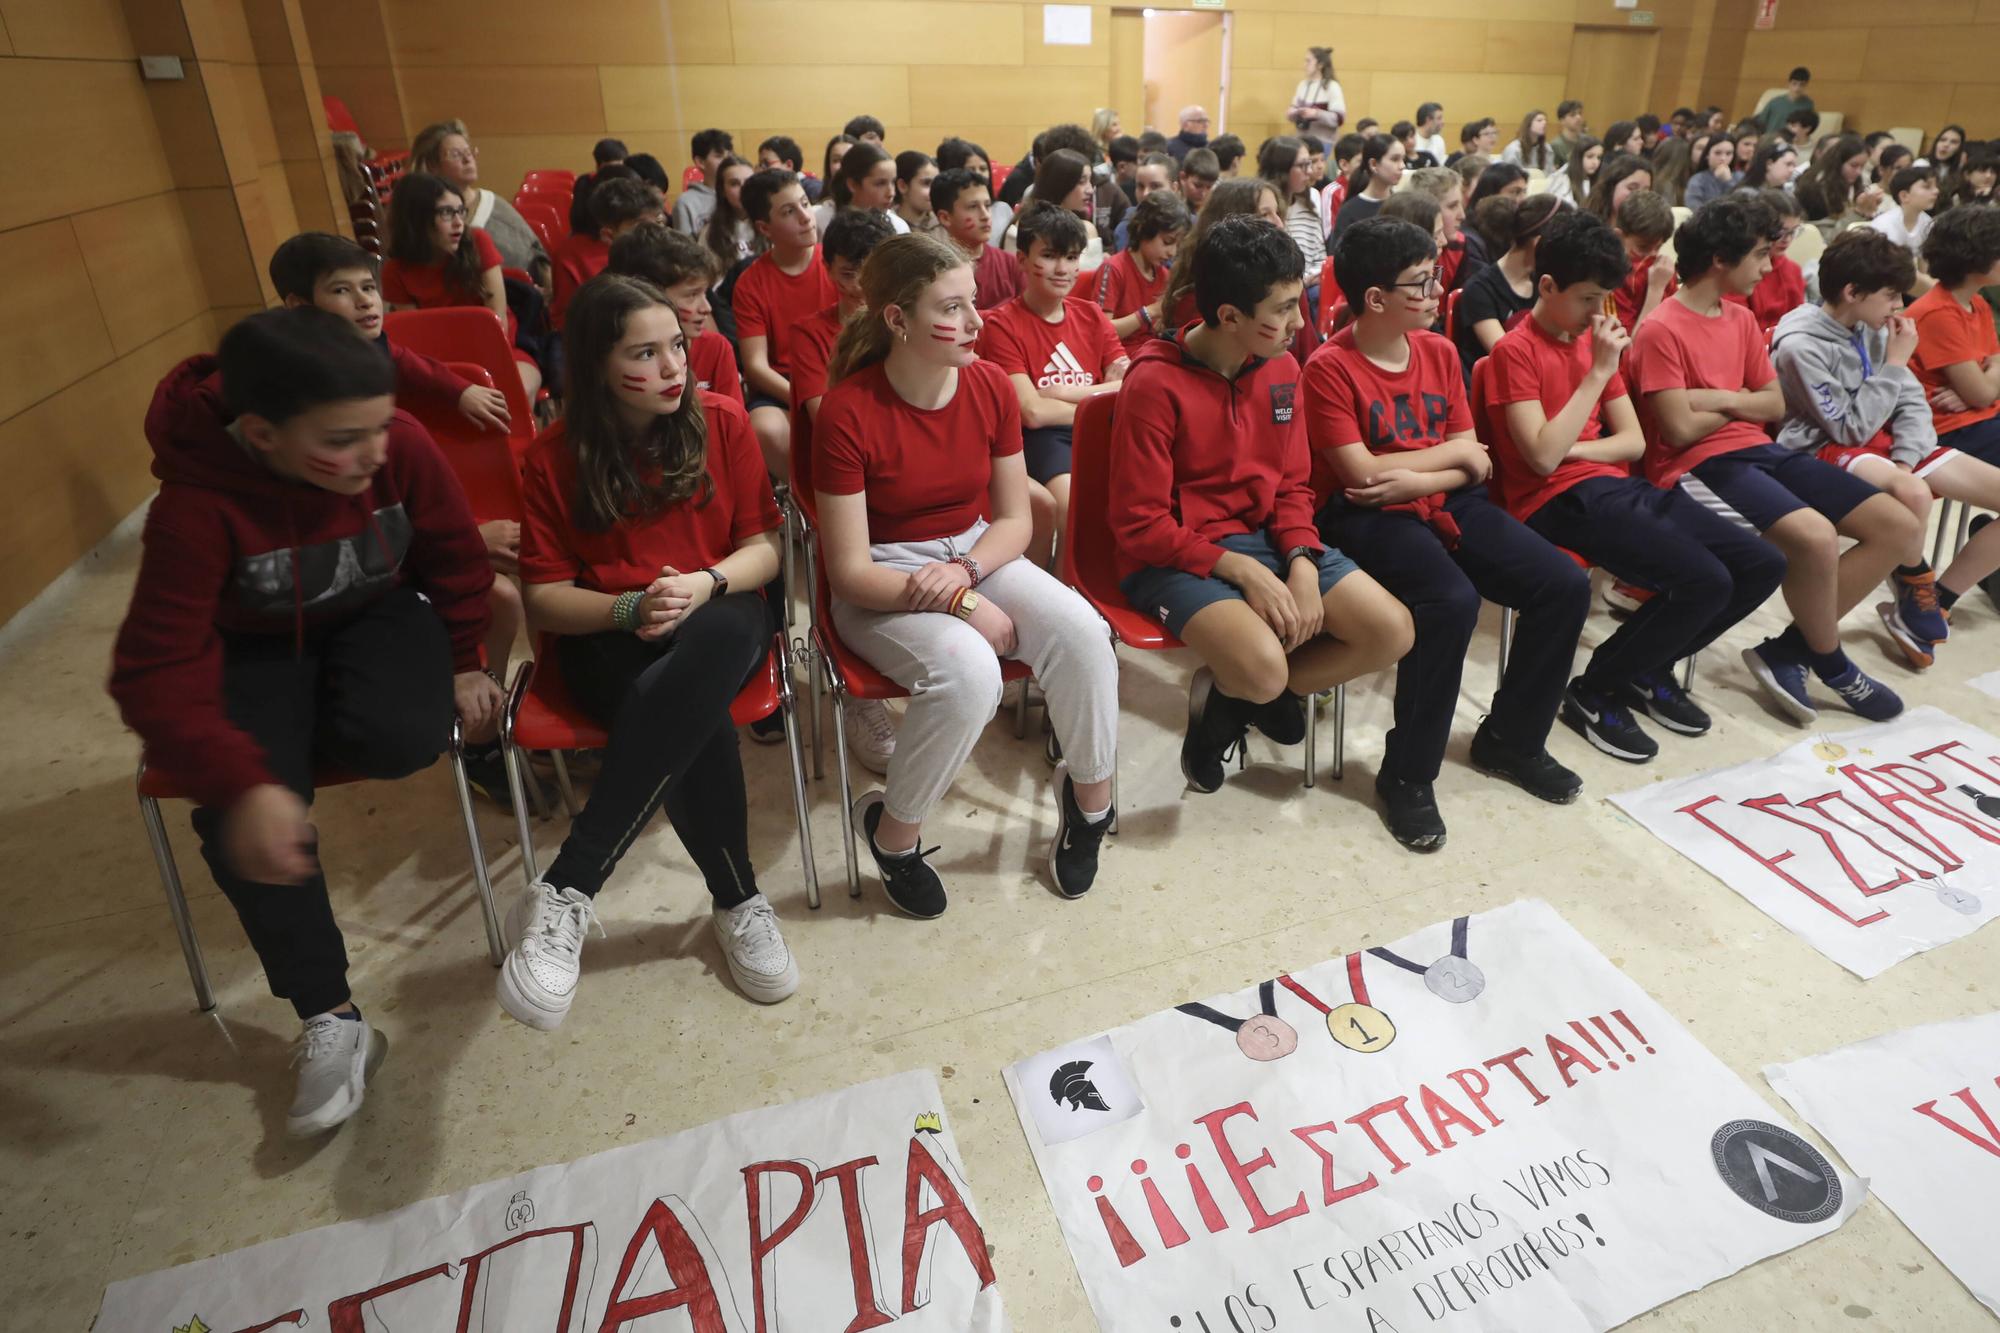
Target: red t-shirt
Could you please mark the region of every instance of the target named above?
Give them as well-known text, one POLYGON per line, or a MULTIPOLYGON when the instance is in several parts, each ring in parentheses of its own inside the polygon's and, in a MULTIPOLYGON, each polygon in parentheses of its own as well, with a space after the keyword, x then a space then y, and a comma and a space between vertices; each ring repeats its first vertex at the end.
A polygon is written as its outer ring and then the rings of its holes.
POLYGON ((1668 298, 1639 329, 1624 362, 1648 446, 1643 460, 1647 477, 1660 487, 1674 486, 1685 472, 1717 455, 1771 442, 1762 425, 1733 419, 1687 449, 1675 450, 1665 444, 1647 395, 1670 389, 1760 390, 1775 379, 1762 330, 1745 307, 1722 303, 1718 317, 1701 316, 1676 299, 1668 298))
POLYGON ((825 393, 814 435, 814 486, 820 492, 837 496, 866 492, 870 543, 928 541, 962 533, 987 513, 992 459, 1021 452, 1023 442, 1018 400, 1013 386, 998 368, 981 360, 961 369, 953 399, 937 410, 919 409, 899 397, 879 362, 851 375, 825 393))
MULTIPOLYGON (((382 262, 381 289, 384 300, 392 305, 428 308, 469 306, 484 307, 484 298, 476 292, 468 296, 446 281, 443 261, 422 265, 407 264, 392 258, 382 262)), ((461 245, 469 241, 477 247, 481 273, 504 266, 499 251, 483 228, 468 228, 461 245)), ((510 309, 505 318, 506 337, 510 347, 514 347, 517 324, 510 309)), ((525 354, 517 352, 516 359, 526 359, 525 354)))
MULTIPOLYGON (((1153 279, 1149 281, 1141 276, 1130 249, 1113 254, 1098 271, 1096 286, 1096 300, 1112 319, 1128 316, 1156 302, 1163 293, 1169 274, 1167 265, 1156 265, 1153 279)), ((1158 335, 1143 323, 1122 340, 1127 353, 1133 352, 1158 335)))
POLYGON ((552 326, 561 329, 568 305, 578 288, 608 267, 609 247, 599 236, 573 233, 559 243, 552 258, 552 295, 549 309, 552 326))
POLYGON ((974 264, 975 288, 975 308, 982 312, 999 305, 1019 295, 1023 289, 1024 279, 1017 256, 999 249, 989 244, 974 264))
POLYGON ((741 274, 734 289, 733 304, 739 338, 767 337, 767 360, 774 373, 790 378, 792 337, 797 325, 825 306, 838 302, 838 292, 827 274, 819 251, 815 249, 806 268, 794 276, 780 271, 770 251, 756 258, 741 274))
POLYGON ((1102 308, 1086 298, 1071 296, 1063 301, 1060 320, 1050 323, 1025 304, 1025 298, 1017 298, 983 314, 985 321, 977 343, 978 355, 1009 375, 1026 375, 1037 388, 1064 386, 1086 387, 1106 382, 1111 365, 1127 355, 1102 308))
POLYGON ((1761 330, 1770 331, 1786 314, 1806 302, 1806 285, 1802 269, 1786 256, 1778 255, 1772 258, 1772 270, 1747 297, 1733 293, 1725 293, 1723 300, 1750 310, 1761 330))
POLYGON ((524 506, 519 561, 522 580, 531 583, 573 583, 598 592, 616 593, 645 588, 668 564, 686 574, 715 564, 752 536, 778 528, 781 522, 759 448, 744 411, 734 403, 710 392, 700 398, 709 425, 705 466, 714 491, 704 498, 700 492, 651 516, 621 521, 604 532, 581 532, 571 517, 575 488, 575 455, 560 421, 544 432, 523 460, 524 506))
MULTIPOLYGON (((1525 520, 1549 501, 1589 477, 1629 477, 1630 465, 1569 458, 1544 478, 1528 466, 1507 422, 1506 405, 1535 400, 1550 419, 1560 413, 1588 374, 1593 361, 1593 340, 1588 332, 1565 344, 1549 333, 1531 314, 1500 339, 1491 354, 1488 425, 1498 499, 1514 517, 1525 520)), ((1601 438, 1603 405, 1629 395, 1621 374, 1613 373, 1578 434, 1578 442, 1601 438)))
MULTIPOLYGON (((1937 285, 1910 306, 1907 313, 1918 325, 1919 345, 1909 364, 1928 393, 1948 386, 1943 368, 1962 362, 1980 363, 2000 351, 1992 307, 1975 293, 1969 310, 1962 308, 1943 285, 1937 285)), ((1941 435, 2000 415, 2000 400, 1986 406, 1953 413, 1933 409, 1935 430, 1941 435)))
MULTIPOLYGON (((1612 294, 1617 314, 1629 334, 1635 330, 1647 296, 1649 274, 1653 264, 1661 262, 1659 254, 1633 264, 1624 284, 1612 294)), ((1671 298, 1678 288, 1677 276, 1670 275, 1662 296, 1663 303, 1671 298)))
POLYGON ((1409 360, 1402 372, 1387 371, 1367 359, 1356 346, 1352 325, 1337 333, 1307 360, 1301 381, 1312 463, 1311 482, 1317 507, 1344 487, 1331 460, 1332 450, 1359 442, 1374 452, 1419 450, 1440 444, 1453 435, 1470 433, 1474 430, 1458 349, 1446 338, 1424 330, 1408 334, 1409 360))
POLYGON ((741 407, 745 400, 734 348, 724 336, 711 326, 704 329, 698 337, 690 341, 687 354, 689 371, 699 388, 729 398, 741 407))
POLYGON ((793 331, 791 352, 793 369, 790 379, 794 404, 802 404, 825 394, 831 357, 842 323, 837 302, 798 324, 793 331))

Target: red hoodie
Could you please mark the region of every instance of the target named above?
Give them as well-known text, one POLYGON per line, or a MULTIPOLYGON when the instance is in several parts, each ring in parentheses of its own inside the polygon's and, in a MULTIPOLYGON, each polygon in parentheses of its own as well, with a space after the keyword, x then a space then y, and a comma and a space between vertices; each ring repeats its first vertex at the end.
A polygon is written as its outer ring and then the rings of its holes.
POLYGON ((1223 537, 1268 529, 1279 553, 1301 545, 1320 551, 1323 545, 1314 523, 1308 445, 1297 403, 1298 363, 1290 356, 1247 363, 1232 382, 1204 365, 1184 348, 1185 329, 1171 338, 1157 338, 1139 347, 1125 378, 1114 423, 1107 521, 1117 541, 1120 579, 1146 567, 1179 569, 1206 578, 1224 552, 1217 542, 1223 537))
POLYGON ((363 495, 345 496, 274 474, 227 431, 216 358, 201 354, 177 366, 159 385, 144 423, 161 487, 146 520, 142 563, 130 606, 116 642, 110 689, 125 721, 143 738, 150 764, 174 778, 200 804, 223 808, 254 785, 275 782, 258 744, 229 719, 223 694, 223 631, 287 635, 301 653, 307 630, 340 621, 404 582, 428 596, 451 636, 455 671, 475 670, 489 619, 486 597, 493 577, 481 537, 458 481, 421 425, 399 410, 392 419, 385 462, 363 495))
POLYGON ((398 402, 410 397, 434 399, 440 412, 457 411, 462 394, 472 383, 453 372, 441 361, 390 341, 385 337, 380 340, 395 369, 398 402))

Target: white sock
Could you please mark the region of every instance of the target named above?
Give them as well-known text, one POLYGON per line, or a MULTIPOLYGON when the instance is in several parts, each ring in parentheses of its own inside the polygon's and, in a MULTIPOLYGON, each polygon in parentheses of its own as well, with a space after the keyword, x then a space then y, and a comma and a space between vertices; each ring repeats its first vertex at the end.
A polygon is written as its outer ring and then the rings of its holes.
POLYGON ((1079 803, 1079 810, 1086 822, 1093 825, 1102 822, 1109 817, 1111 810, 1110 805, 1096 811, 1082 810, 1079 803))

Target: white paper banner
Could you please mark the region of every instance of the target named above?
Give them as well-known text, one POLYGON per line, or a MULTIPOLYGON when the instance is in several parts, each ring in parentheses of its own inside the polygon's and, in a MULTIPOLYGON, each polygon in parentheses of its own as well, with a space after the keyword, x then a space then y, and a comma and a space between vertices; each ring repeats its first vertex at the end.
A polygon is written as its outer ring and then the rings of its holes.
POLYGON ((1986 673, 1971 679, 1967 682, 1972 687, 1993 698, 2000 698, 2000 671, 1986 673))
POLYGON ((942 1119, 938 1086, 920 1070, 784 1106, 748 1112, 679 1134, 536 1170, 369 1219, 343 1223, 112 1285, 106 1292, 95 1333, 241 1333, 301 1327, 351 1333, 535 1330, 539 1333, 610 1333, 628 1328, 696 1333, 773 1333, 828 1328, 997 1333, 1008 1328, 957 1147, 942 1119))
POLYGON ((1911 709, 1894 722, 1802 741, 1773 758, 1619 794, 1612 800, 1658 836, 1834 960, 1867 979, 1902 959, 1967 935, 2000 913, 2000 740, 1933 707, 1911 709))
POLYGON ((1793 1108, 1829 1140, 1851 1168, 1868 1176, 1871 1188, 1979 1300, 2000 1315, 2000 1012, 1900 1031, 1765 1070, 1765 1077, 1793 1108))
POLYGON ((1104 1333, 1227 1333, 1600 1330, 1837 1227, 1860 1203, 1862 1188, 1776 1120, 1770 1107, 1542 902, 1520 902, 1226 995, 1152 1015, 1107 1033, 1110 1052, 1082 1068, 1030 1059, 1007 1070, 1008 1088, 1104 1333), (1042 1102, 1060 1103, 1061 1141, 1044 1138, 1042 1102), (1109 1089, 1127 1086, 1144 1104, 1134 1113, 1109 1089), (1099 1122, 1075 1136, 1069 1124, 1080 1116, 1099 1122))

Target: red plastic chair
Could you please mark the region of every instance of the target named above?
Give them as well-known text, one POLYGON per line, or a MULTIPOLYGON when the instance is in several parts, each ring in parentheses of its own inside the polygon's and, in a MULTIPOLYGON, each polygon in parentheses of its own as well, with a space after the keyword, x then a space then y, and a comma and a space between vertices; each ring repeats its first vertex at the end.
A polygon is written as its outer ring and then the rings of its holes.
POLYGON ((1339 291, 1335 277, 1334 258, 1330 253, 1324 262, 1318 278, 1320 294, 1319 300, 1320 312, 1319 333, 1322 341, 1328 339, 1336 331, 1333 322, 1337 304, 1344 305, 1344 298, 1339 291))
MULTIPOLYGON (((1059 552, 1059 576, 1079 593, 1109 623, 1116 643, 1146 651, 1176 650, 1186 646, 1152 617, 1131 606, 1119 586, 1116 545, 1108 520, 1114 414, 1116 395, 1093 398, 1080 405, 1074 421, 1070 502, 1065 533, 1059 552)), ((1305 710, 1307 728, 1302 769, 1304 787, 1316 786, 1317 710, 1309 701, 1305 710)), ((1344 777, 1344 723, 1346 696, 1344 683, 1334 690, 1335 747, 1333 777, 1344 777)))
POLYGON ((552 254, 555 247, 567 232, 566 224, 562 214, 541 195, 517 199, 516 208, 542 243, 545 250, 552 254))
MULTIPOLYGON (((542 635, 538 641, 535 660, 523 661, 516 670, 502 722, 501 740, 522 851, 524 882, 532 886, 539 873, 526 807, 524 752, 549 751, 554 759, 557 787, 572 818, 580 808, 562 755, 565 751, 606 747, 609 734, 576 705, 560 673, 550 636, 542 635)), ((746 726, 782 709, 791 769, 795 810, 809 907, 816 910, 821 902, 811 841, 801 746, 797 730, 795 698, 786 664, 789 659, 784 635, 776 633, 760 673, 745 685, 731 704, 732 725, 746 726)))
POLYGON ((1011 164, 989 163, 989 183, 991 192, 996 201, 1000 191, 1012 168, 1011 164))
MULTIPOLYGON (((525 514, 518 458, 512 446, 512 435, 482 429, 456 411, 420 401, 404 405, 431 434, 464 489, 477 523, 500 520, 520 522, 525 514)), ((447 363, 447 369, 483 387, 493 387, 492 378, 482 366, 460 362, 447 363)))
POLYGON ((499 388, 505 398, 510 419, 509 437, 517 458, 534 442, 535 421, 503 326, 483 307, 462 306, 389 312, 384 321, 385 331, 392 341, 445 362, 477 364, 490 376, 490 386, 499 388))
POLYGON ((554 210, 560 219, 567 220, 574 192, 567 189, 557 190, 550 188, 524 188, 515 195, 513 202, 518 212, 524 204, 533 203, 540 204, 554 210))
POLYGON ((1458 288, 1447 293, 1445 300, 1443 333, 1446 338, 1456 342, 1456 321, 1458 307, 1464 292, 1464 288, 1458 288))
POLYGON ((573 186, 577 177, 575 172, 564 169, 535 169, 524 173, 522 188, 530 188, 543 184, 566 189, 573 186))
MULTIPOLYGON (((163 800, 190 799, 189 793, 168 775, 149 768, 142 752, 136 776, 138 804, 172 920, 180 942, 199 1009, 205 1013, 216 1008, 215 997, 159 804, 163 800)), ((470 789, 463 765, 463 743, 457 719, 453 720, 450 755, 453 778, 473 868, 473 875, 487 937, 490 961, 497 967, 505 960, 502 936, 487 865, 477 832, 470 789)), ((316 792, 369 779, 328 767, 317 770, 313 779, 316 792)))

